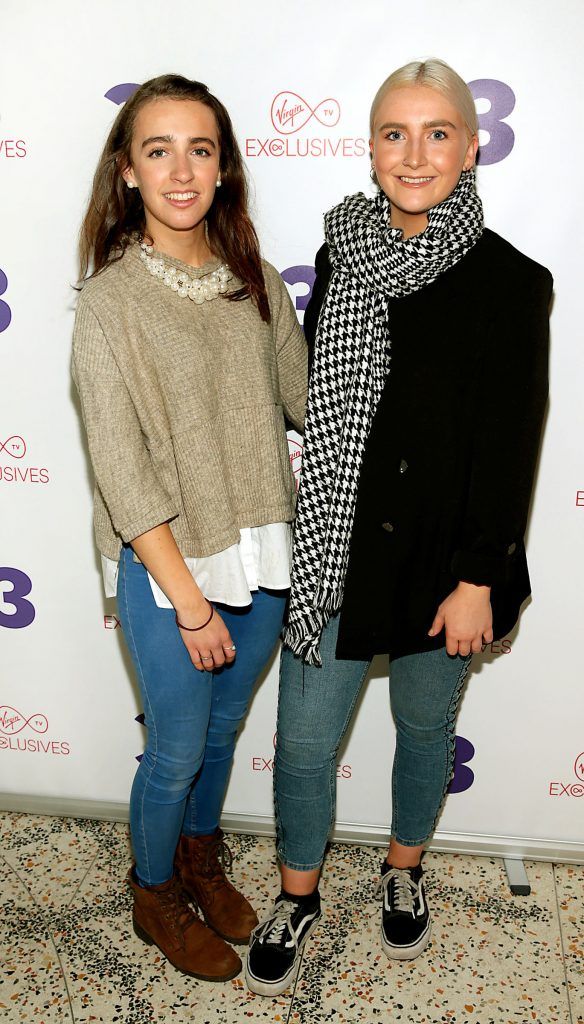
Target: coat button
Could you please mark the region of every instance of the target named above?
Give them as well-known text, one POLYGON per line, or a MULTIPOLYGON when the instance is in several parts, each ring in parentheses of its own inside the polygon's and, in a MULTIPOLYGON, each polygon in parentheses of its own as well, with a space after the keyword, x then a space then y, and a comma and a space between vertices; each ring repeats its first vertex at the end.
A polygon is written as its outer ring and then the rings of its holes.
POLYGON ((514 542, 508 546, 507 553, 508 555, 512 555, 516 550, 517 544, 514 542))
POLYGON ((402 459, 400 462, 399 469, 400 474, 404 474, 408 468, 408 464, 406 460, 402 459))
POLYGON ((389 533, 393 532, 394 531, 394 527, 392 523, 390 522, 385 522, 381 524, 383 529, 389 533))

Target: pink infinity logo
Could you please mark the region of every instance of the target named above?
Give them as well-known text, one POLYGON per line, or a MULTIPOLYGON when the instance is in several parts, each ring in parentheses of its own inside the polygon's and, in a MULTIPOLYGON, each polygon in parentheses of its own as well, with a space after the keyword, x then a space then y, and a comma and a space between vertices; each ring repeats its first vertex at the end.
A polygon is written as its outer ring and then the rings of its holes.
POLYGON ((11 435, 4 443, 0 442, 0 452, 5 451, 12 457, 16 459, 22 458, 26 453, 26 444, 23 438, 19 435, 11 435))
POLYGON ((48 720, 44 714, 36 714, 27 719, 15 709, 9 706, 2 706, 0 709, 0 732, 6 735, 14 735, 20 733, 28 724, 36 733, 45 733, 48 728, 48 720))
POLYGON ((332 98, 327 98, 321 101, 315 108, 311 108, 301 96, 291 91, 283 91, 276 95, 271 106, 271 119, 274 127, 279 133, 289 135, 303 128, 314 116, 325 127, 334 127, 340 119, 340 106, 337 100, 332 98))

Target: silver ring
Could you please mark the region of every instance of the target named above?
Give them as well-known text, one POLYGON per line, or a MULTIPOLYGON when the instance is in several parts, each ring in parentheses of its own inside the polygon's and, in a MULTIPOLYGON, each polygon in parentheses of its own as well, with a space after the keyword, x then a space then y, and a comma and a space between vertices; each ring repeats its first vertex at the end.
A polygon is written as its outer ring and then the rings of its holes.
POLYGON ((223 645, 223 649, 227 651, 235 651, 236 649, 236 645, 234 644, 230 646, 226 645, 223 645))
POLYGON ((208 655, 210 656, 201 656, 201 661, 213 660, 213 655, 208 655))

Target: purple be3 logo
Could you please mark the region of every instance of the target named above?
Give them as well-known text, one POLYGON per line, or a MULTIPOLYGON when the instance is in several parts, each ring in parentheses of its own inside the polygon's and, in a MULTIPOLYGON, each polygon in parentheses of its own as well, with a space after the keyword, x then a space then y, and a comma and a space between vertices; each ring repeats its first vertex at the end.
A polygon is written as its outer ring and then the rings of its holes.
POLYGON ((121 83, 114 86, 105 93, 105 97, 117 105, 120 105, 124 103, 131 97, 138 87, 138 83, 121 83))
POLYGON ((513 148, 515 140, 513 129, 503 120, 511 114, 515 107, 516 99, 513 90, 504 82, 494 79, 477 79, 467 84, 475 101, 485 100, 488 105, 488 110, 478 113, 479 130, 488 133, 489 139, 480 145, 478 161, 480 165, 487 165, 500 162, 508 156, 513 148))
POLYGON ((455 754, 454 773, 451 781, 448 787, 448 793, 460 793, 466 791, 472 786, 475 777, 473 771, 468 766, 468 762, 474 757, 475 751, 474 745, 468 740, 461 736, 455 736, 455 754))
POLYGON ((311 296, 316 276, 315 267, 308 265, 297 265, 285 269, 281 272, 281 276, 285 283, 292 287, 298 285, 305 286, 305 291, 292 296, 295 306, 296 311, 303 314, 307 306, 311 296))
MULTIPOLYGON (((9 305, 4 301, 0 299, 0 333, 7 329, 12 319, 12 314, 9 305)), ((0 295, 3 295, 6 291, 8 284, 8 280, 5 273, 0 268, 0 295)))
POLYGON ((27 627, 33 622, 36 612, 33 605, 27 598, 32 589, 32 580, 22 571, 12 567, 0 567, 0 627, 16 629, 27 627))

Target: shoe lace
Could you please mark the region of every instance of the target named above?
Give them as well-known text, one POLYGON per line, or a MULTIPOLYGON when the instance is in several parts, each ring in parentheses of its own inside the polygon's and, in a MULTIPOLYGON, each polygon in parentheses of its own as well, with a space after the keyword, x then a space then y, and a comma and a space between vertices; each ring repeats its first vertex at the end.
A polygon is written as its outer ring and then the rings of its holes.
POLYGON ((166 891, 157 893, 162 915, 171 927, 184 931, 194 922, 196 917, 189 903, 188 897, 180 884, 176 883, 166 891))
POLYGON ((291 918, 298 905, 293 901, 284 899, 276 903, 271 914, 257 925, 252 933, 252 938, 256 938, 270 945, 277 945, 281 944, 284 934, 287 929, 297 949, 298 941, 293 927, 291 918))
POLYGON ((377 887, 377 893, 383 893, 385 902, 385 894, 389 891, 387 901, 391 908, 403 913, 410 914, 415 917, 415 901, 419 893, 419 885, 412 878, 408 869, 402 869, 391 867, 381 878, 377 887))
POLYGON ((217 888, 226 883, 225 872, 231 870, 233 859, 233 854, 226 842, 224 837, 221 833, 209 846, 206 851, 205 862, 202 871, 207 878, 212 887, 217 888))

